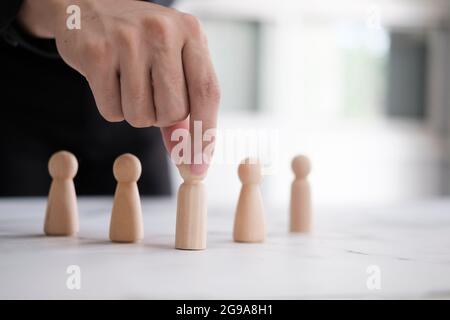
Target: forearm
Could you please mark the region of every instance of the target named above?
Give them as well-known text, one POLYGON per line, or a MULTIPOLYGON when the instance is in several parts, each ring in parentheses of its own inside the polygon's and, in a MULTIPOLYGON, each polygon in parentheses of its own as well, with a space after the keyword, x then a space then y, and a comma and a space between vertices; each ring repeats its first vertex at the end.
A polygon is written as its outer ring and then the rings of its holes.
POLYGON ((25 31, 34 36, 41 38, 54 38, 56 25, 59 21, 58 17, 65 14, 66 8, 69 4, 69 0, 24 0, 18 15, 17 20, 25 31))
MULTIPOLYGON (((54 38, 57 31, 56 28, 62 28, 66 26, 62 17, 66 17, 66 10, 69 5, 85 3, 87 5, 95 5, 95 1, 91 2, 78 0, 23 0, 17 19, 23 29, 30 34, 36 37, 43 38, 54 38)), ((166 0, 167 4, 169 4, 173 1, 166 0)), ((135 0, 125 0, 128 1, 137 1, 135 0)))

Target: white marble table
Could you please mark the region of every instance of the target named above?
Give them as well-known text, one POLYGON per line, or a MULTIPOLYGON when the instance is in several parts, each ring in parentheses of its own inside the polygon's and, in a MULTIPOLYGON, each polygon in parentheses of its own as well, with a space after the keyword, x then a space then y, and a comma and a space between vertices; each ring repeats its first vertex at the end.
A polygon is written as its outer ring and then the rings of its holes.
POLYGON ((212 299, 216 298, 235 299, 361 298, 365 299, 396 298, 450 298, 450 200, 438 200, 388 208, 374 208, 348 211, 317 209, 315 213, 315 231, 310 236, 294 236, 286 232, 287 209, 267 209, 268 225, 268 238, 265 244, 239 244, 231 242, 231 230, 235 208, 209 208, 208 250, 204 251, 174 251, 175 203, 172 199, 143 199, 145 238, 140 244, 116 244, 107 241, 111 198, 79 198, 81 230, 77 238, 44 237, 42 232, 45 204, 45 198, 33 199, 0 199, 0 299, 22 298, 55 299, 111 298, 212 299), (66 286, 68 265, 78 265, 81 269, 81 290, 69 290, 66 286), (369 276, 365 270, 372 265, 379 266, 381 273, 381 290, 369 290, 366 283, 369 276))

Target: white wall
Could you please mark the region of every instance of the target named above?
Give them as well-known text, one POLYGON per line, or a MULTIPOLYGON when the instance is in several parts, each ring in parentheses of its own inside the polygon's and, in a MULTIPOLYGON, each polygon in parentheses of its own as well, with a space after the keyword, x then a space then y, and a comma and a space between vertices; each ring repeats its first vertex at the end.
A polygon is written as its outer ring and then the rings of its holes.
MULTIPOLYGON (((317 205, 343 206, 347 207, 395 202, 439 195, 439 180, 441 176, 442 148, 440 140, 423 123, 390 121, 376 115, 369 118, 348 118, 343 115, 343 101, 342 64, 338 53, 343 41, 333 30, 333 24, 355 24, 370 29, 370 2, 350 1, 322 2, 299 2, 283 1, 283 5, 273 1, 251 1, 185 0, 179 6, 203 18, 224 94, 219 124, 221 129, 259 130, 263 132, 278 132, 279 142, 276 149, 278 170, 273 174, 266 176, 263 185, 264 198, 267 203, 287 206, 291 179, 290 160, 295 154, 306 153, 312 159, 313 171, 311 178, 314 200, 317 205), (261 23, 258 61, 254 61, 249 53, 254 52, 253 28, 246 24, 238 31, 234 22, 257 21, 261 23), (258 82, 260 90, 256 99, 262 112, 250 113, 238 110, 249 109, 254 100, 253 85, 258 82), (348 6, 341 17, 339 3, 348 6), (259 68, 255 82, 252 71, 255 65, 259 68)), ((438 6, 445 6, 448 2, 436 1, 430 8, 424 1, 376 1, 382 14, 379 18, 384 23, 403 26, 410 24, 433 25, 442 19, 438 6)), ((238 163, 246 154, 242 151, 233 163, 212 165, 207 181, 210 203, 236 203, 240 186, 236 171, 238 163)), ((347 35, 350 43, 376 50, 383 47, 383 27, 363 31, 359 40, 347 35)))

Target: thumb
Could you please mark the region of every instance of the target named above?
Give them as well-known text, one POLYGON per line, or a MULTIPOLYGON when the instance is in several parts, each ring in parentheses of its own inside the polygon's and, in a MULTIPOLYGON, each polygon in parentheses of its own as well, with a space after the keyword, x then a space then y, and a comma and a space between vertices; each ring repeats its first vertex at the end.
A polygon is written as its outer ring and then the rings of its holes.
POLYGON ((181 141, 177 140, 172 140, 172 136, 174 131, 180 129, 185 130, 186 133, 189 133, 189 118, 186 119, 173 125, 168 127, 164 127, 160 128, 164 145, 172 162, 173 162, 177 165, 181 164, 176 162, 176 158, 173 157, 172 152, 174 148, 181 141))
POLYGON ((181 165, 184 161, 188 161, 189 166, 191 171, 194 175, 203 175, 207 170, 209 165, 206 163, 199 164, 195 164, 193 160, 193 139, 191 135, 192 130, 190 130, 190 121, 189 116, 188 118, 171 126, 161 128, 162 137, 166 149, 172 162, 176 165, 181 165), (183 142, 177 139, 172 139, 173 133, 179 129, 184 131, 182 135, 183 138, 190 139, 188 146, 191 146, 189 151, 191 155, 188 159, 186 155, 182 155, 182 161, 179 160, 180 156, 179 154, 173 154, 174 147, 183 142))

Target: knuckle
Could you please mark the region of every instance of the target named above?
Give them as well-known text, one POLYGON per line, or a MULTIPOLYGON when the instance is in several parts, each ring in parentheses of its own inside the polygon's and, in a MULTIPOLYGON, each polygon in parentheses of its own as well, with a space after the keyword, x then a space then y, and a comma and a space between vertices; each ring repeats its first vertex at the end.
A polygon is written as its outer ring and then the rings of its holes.
POLYGON ((155 121, 154 120, 153 118, 147 116, 137 115, 127 115, 125 118, 128 123, 133 127, 138 128, 144 128, 153 126, 155 121))
POLYGON ((167 111, 163 114, 159 113, 158 116, 158 125, 161 126, 165 126, 172 125, 176 123, 184 120, 188 117, 189 113, 187 108, 170 108, 169 106, 168 111, 167 111))
POLYGON ((103 118, 109 122, 120 122, 124 120, 124 117, 122 113, 120 112, 113 112, 105 110, 101 111, 100 112, 103 118))
POLYGON ((183 109, 179 109, 177 113, 175 114, 174 118, 175 122, 179 122, 184 120, 188 118, 189 114, 189 112, 188 108, 181 108, 183 109))
POLYGON ((159 31, 163 33, 172 28, 173 22, 172 18, 168 16, 161 15, 156 18, 153 18, 152 20, 153 26, 155 29, 155 31, 159 31))
POLYGON ((84 45, 83 52, 85 56, 86 56, 88 60, 94 63, 99 63, 105 61, 105 58, 107 58, 109 52, 107 43, 104 41, 87 41, 84 45))
POLYGON ((196 17, 192 15, 184 13, 183 12, 182 16, 186 29, 188 30, 191 35, 197 36, 201 36, 203 35, 203 31, 202 26, 200 20, 196 17))
POLYGON ((111 122, 119 122, 124 120, 124 118, 121 108, 120 110, 120 105, 118 105, 113 101, 108 101, 109 99, 101 101, 97 104, 97 106, 100 114, 106 121, 111 122))
POLYGON ((153 43, 163 48, 171 46, 172 41, 174 33, 174 23, 170 17, 164 16, 160 16, 156 18, 152 17, 145 20, 145 25, 146 29, 150 31, 151 37, 155 40, 153 43))
POLYGON ((118 41, 120 46, 128 50, 130 50, 135 51, 138 45, 139 41, 139 33, 137 29, 135 27, 126 25, 123 25, 118 28, 116 32, 118 41))

